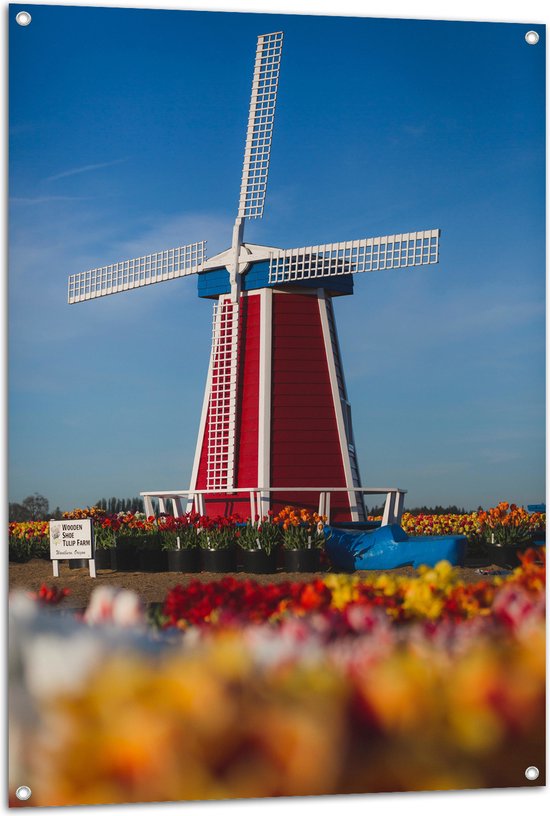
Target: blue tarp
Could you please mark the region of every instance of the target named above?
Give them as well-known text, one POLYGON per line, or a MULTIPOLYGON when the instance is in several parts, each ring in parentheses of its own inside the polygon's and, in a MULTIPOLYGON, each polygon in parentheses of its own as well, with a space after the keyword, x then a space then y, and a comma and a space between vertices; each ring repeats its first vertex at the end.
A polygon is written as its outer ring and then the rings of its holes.
POLYGON ((399 525, 391 524, 369 531, 362 531, 339 529, 325 524, 326 549, 333 567, 337 570, 345 571, 364 570, 384 570, 409 565, 417 567, 423 564, 433 566, 441 560, 447 560, 453 565, 463 564, 466 554, 467 538, 462 535, 438 536, 420 536, 410 537, 399 525))

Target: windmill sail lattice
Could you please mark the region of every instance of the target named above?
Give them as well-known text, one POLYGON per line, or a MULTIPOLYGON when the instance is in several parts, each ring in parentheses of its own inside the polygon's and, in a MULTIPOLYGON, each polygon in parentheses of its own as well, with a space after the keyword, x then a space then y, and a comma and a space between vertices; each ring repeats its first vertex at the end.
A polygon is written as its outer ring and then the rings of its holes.
POLYGON ((283 32, 278 32, 260 36, 258 40, 254 70, 241 185, 238 218, 261 218, 263 214, 266 190, 280 67, 283 38, 283 32))
POLYGON ((436 229, 402 234, 398 234, 330 244, 283 250, 272 252, 270 257, 269 280, 272 284, 327 276, 351 274, 438 263, 440 230, 436 229))
POLYGON ((166 250, 104 266, 69 276, 68 283, 68 304, 75 303, 193 274, 199 272, 206 258, 206 242, 202 241, 184 246, 166 250))

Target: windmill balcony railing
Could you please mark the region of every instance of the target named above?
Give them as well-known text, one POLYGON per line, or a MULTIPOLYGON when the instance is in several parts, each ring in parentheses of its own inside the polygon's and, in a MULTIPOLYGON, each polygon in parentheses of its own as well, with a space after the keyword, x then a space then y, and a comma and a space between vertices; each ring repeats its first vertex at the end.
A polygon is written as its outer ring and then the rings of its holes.
POLYGON ((153 499, 158 501, 159 513, 167 513, 171 509, 174 516, 182 516, 185 504, 187 510, 193 510, 206 516, 206 496, 214 501, 217 495, 229 496, 248 493, 250 501, 250 516, 253 520, 258 514, 261 518, 271 506, 271 495, 279 492, 286 493, 319 493, 318 511, 320 516, 325 516, 330 524, 332 494, 347 493, 352 501, 356 494, 385 496, 384 508, 381 525, 400 523, 403 512, 405 490, 398 488, 355 487, 351 488, 337 487, 278 487, 236 488, 229 490, 195 490, 149 491, 139 493, 144 501, 146 515, 154 515, 153 499))

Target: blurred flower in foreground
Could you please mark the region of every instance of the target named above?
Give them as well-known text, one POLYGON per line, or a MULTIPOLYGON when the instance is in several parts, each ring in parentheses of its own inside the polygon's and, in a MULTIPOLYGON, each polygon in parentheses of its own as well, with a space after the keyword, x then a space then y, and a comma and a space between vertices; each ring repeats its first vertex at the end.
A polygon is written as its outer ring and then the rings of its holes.
POLYGON ((88 606, 84 613, 83 619, 90 624, 111 624, 122 627, 143 627, 145 623, 145 607, 137 593, 127 590, 109 586, 102 586, 97 588, 92 592, 88 606))
POLYGON ((446 563, 420 571, 415 577, 384 575, 367 581, 357 576, 327 576, 324 581, 286 583, 264 587, 253 582, 228 580, 177 588, 165 609, 170 627, 146 633, 130 623, 142 623, 139 600, 115 591, 96 593, 83 623, 43 608, 26 596, 13 597, 10 643, 10 701, 11 785, 21 779, 33 789, 32 805, 48 806, 447 789, 530 786, 523 773, 529 764, 542 770, 536 785, 544 785, 545 711, 545 654, 544 551, 531 551, 508 579, 465 586, 446 563))

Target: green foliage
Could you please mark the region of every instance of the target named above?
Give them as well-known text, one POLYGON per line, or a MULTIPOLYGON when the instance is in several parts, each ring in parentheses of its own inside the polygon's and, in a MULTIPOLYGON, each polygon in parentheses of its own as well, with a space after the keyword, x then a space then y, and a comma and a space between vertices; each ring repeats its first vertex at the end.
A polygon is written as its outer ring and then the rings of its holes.
POLYGON ((282 537, 282 532, 279 524, 274 524, 271 518, 265 518, 262 522, 258 522, 254 525, 249 519, 246 524, 238 528, 237 532, 238 536, 238 543, 241 548, 248 550, 256 550, 261 549, 269 555, 275 550, 281 541, 282 537))
POLYGON ((49 541, 48 537, 33 536, 31 537, 9 536, 8 544, 9 558, 11 562, 23 563, 35 558, 49 559, 49 541))
POLYGON ((531 545, 533 537, 533 531, 528 523, 524 522, 517 525, 503 524, 498 524, 491 527, 487 527, 483 532, 484 545, 488 548, 493 546, 524 547, 531 545))
POLYGON ((99 524, 94 524, 94 541, 97 549, 106 549, 115 547, 116 542, 114 530, 108 527, 103 527, 99 524))
POLYGON ((9 562, 23 563, 26 562, 32 558, 31 549, 31 542, 29 539, 21 538, 14 536, 10 536, 8 541, 9 549, 9 562))
POLYGON ((162 549, 168 551, 178 549, 178 537, 179 539, 179 549, 186 549, 200 546, 200 539, 196 529, 192 526, 175 529, 163 529, 158 533, 160 544, 162 549))
POLYGON ((115 497, 111 497, 110 499, 102 498, 95 502, 95 506, 103 510, 109 515, 116 514, 122 512, 144 512, 144 503, 142 497, 126 498, 123 499, 115 497))
POLYGON ((28 496, 20 503, 9 503, 9 521, 19 522, 26 521, 35 521, 44 520, 49 518, 49 502, 47 498, 37 493, 28 496))
POLYGON ((228 549, 234 546, 238 539, 235 534, 235 525, 225 518, 213 521, 205 519, 198 531, 199 546, 204 549, 215 550, 219 550, 228 549))
MULTIPOLYGON (((414 515, 460 515, 468 513, 464 508, 460 508, 454 505, 445 507, 439 505, 432 507, 424 506, 409 508, 405 511, 414 515)), ((383 505, 369 510, 367 509, 367 514, 373 516, 379 516, 383 515, 384 509, 383 505)), ((481 510, 483 508, 477 508, 481 510)))
POLYGON ((325 543, 325 533, 307 525, 291 526, 283 530, 282 537, 283 545, 284 549, 293 550, 317 549, 323 547, 325 543))

